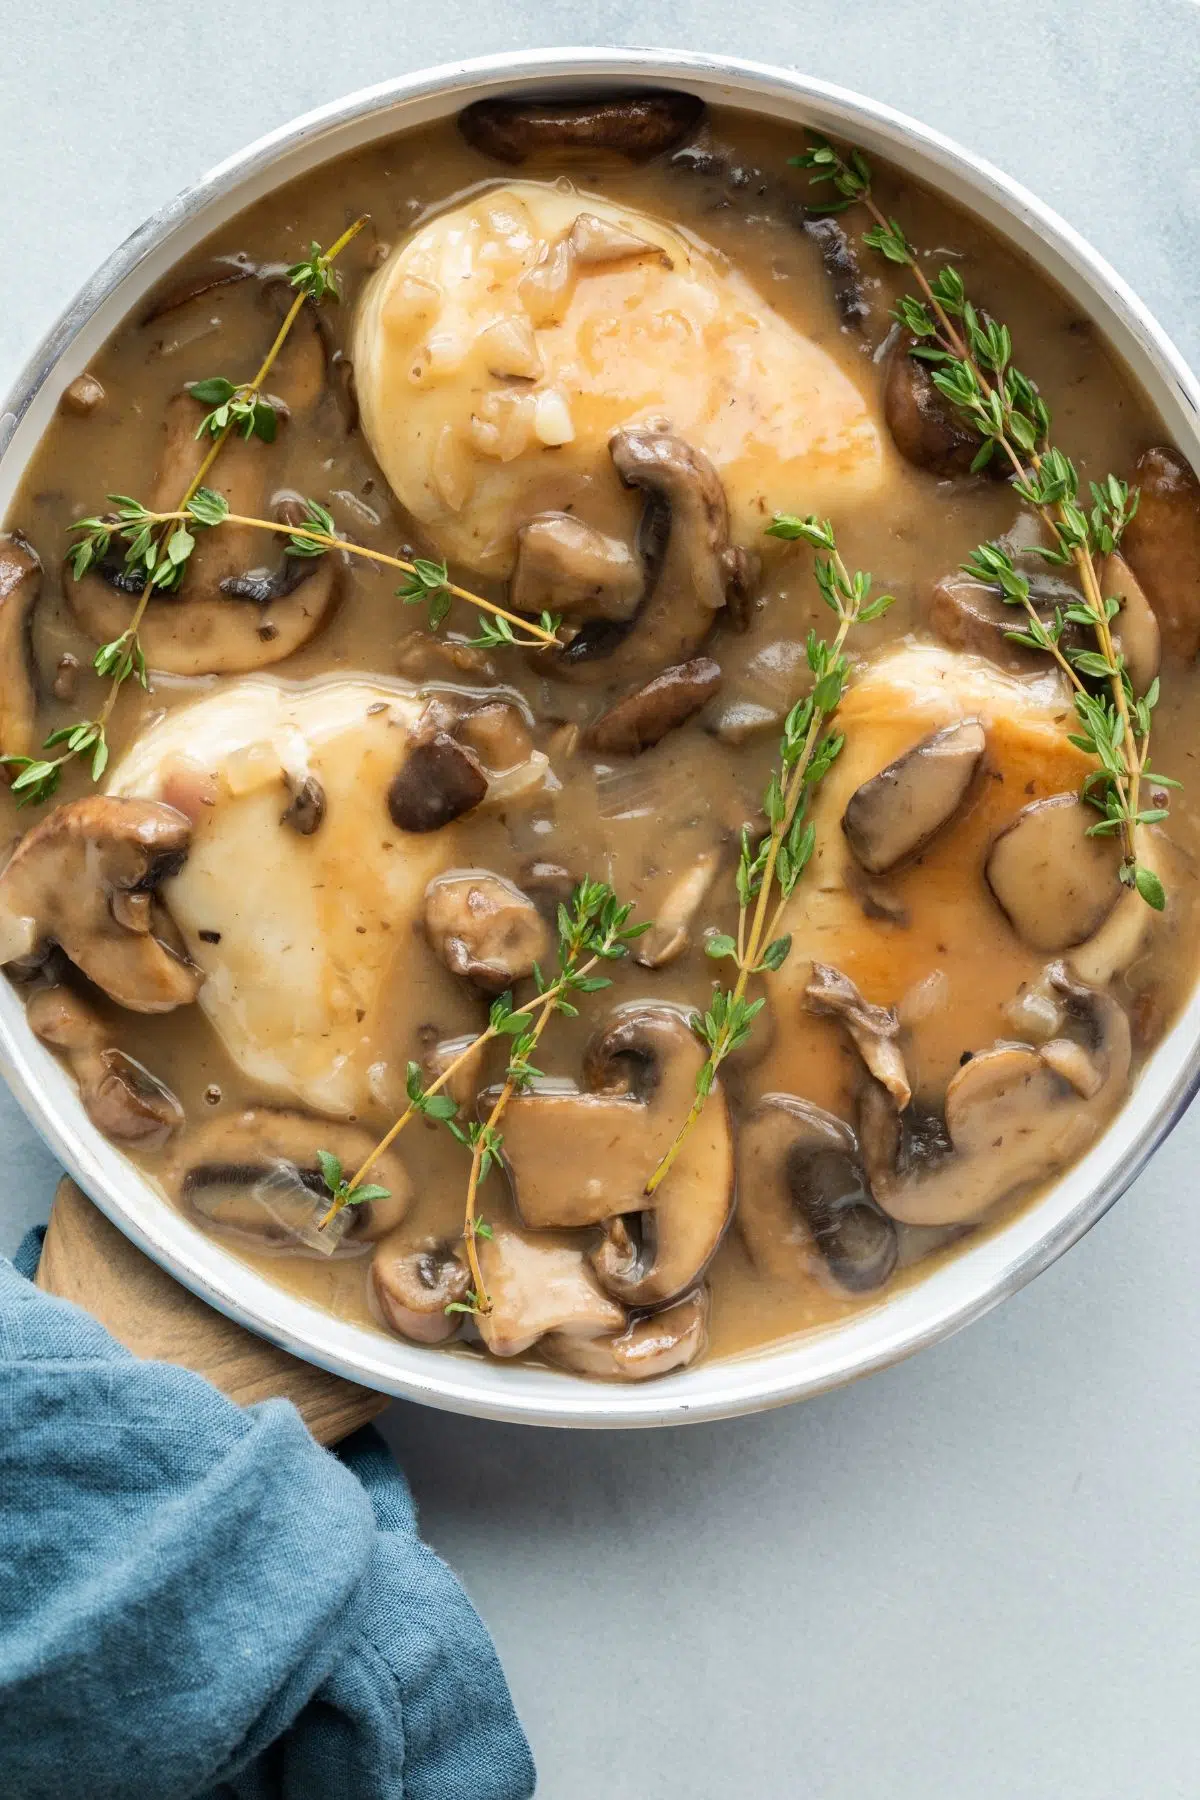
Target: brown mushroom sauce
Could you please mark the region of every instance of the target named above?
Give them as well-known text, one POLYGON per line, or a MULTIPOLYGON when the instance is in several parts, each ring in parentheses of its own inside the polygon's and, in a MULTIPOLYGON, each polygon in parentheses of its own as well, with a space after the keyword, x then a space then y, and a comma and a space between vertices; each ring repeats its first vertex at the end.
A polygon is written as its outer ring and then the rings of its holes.
MULTIPOLYGON (((827 627, 806 554, 763 543, 775 491, 725 524, 699 470, 688 505, 709 508, 709 546, 658 543, 653 568, 636 536, 652 510, 631 466, 585 534, 572 533, 575 503, 551 484, 527 509, 552 525, 518 578, 541 598, 559 578, 601 653, 576 671, 512 650, 467 648, 474 616, 458 605, 437 640, 395 597, 392 573, 359 561, 320 587, 316 622, 266 537, 225 599, 252 654, 256 603, 268 682, 358 676, 421 695, 422 723, 409 739, 466 772, 451 795, 410 794, 398 748, 360 804, 421 871, 410 917, 382 917, 396 949, 386 1008, 368 1022, 377 1061, 368 1104, 325 1125, 302 1096, 242 1072, 200 1005, 129 1012, 52 949, 61 892, 39 948, 9 966, 37 999, 36 1028, 74 1066, 98 1123, 119 1113, 123 1148, 197 1219, 237 1223, 222 1241, 273 1279, 347 1318, 436 1342, 455 1329, 440 1305, 465 1291, 453 1254, 461 1229, 466 1158, 444 1130, 417 1119, 391 1154, 399 1200, 347 1230, 329 1257, 280 1226, 319 1193, 315 1146, 364 1155, 400 1109, 406 1061, 434 1072, 481 1024, 507 964, 527 970, 573 877, 602 876, 660 927, 644 957, 616 968, 613 988, 546 1033, 537 1062, 579 1095, 631 1009, 703 1005, 714 977, 704 933, 735 928, 733 868, 741 828, 756 830, 783 713, 805 689, 804 637, 827 627), (638 640, 639 598, 682 556, 703 610, 638 640), (291 1133, 299 1142, 261 1242, 249 1230, 254 1182, 291 1133), (487 731, 462 725, 491 698, 518 758, 545 757, 549 776, 521 786, 487 731), (433 943, 420 904, 432 880, 465 872, 489 881, 438 894, 433 943), (275 587, 295 613, 283 661, 269 612, 275 587), (688 664, 687 704, 658 698, 665 669, 688 664)), ((691 1293, 645 1276, 669 1212, 525 1233, 504 1177, 494 1174, 480 1194, 499 1299, 490 1348, 608 1379, 639 1379, 841 1321, 1009 1215, 1030 1193, 1005 1194, 983 1220, 947 1220, 946 1190, 983 1129, 959 1099, 948 1131, 944 1099, 957 1070, 989 1051, 977 1102, 1019 1116, 1024 1092, 1059 1103, 1083 1148, 1127 1090, 1111 1023, 1047 957, 1072 957, 1049 929, 1020 938, 1021 881, 988 848, 1024 808, 1078 787, 1077 768, 974 703, 917 718, 861 687, 845 708, 846 752, 830 780, 821 841, 833 846, 801 885, 796 944, 749 1045, 725 1067, 710 1131, 734 1130, 719 1155, 755 1188, 727 1231, 728 1191, 714 1198, 691 1293), (960 718, 982 725, 984 753, 904 820, 877 821, 882 774, 960 718), (852 867, 852 841, 869 827, 882 847, 852 867), (840 857, 834 928, 818 909, 840 857), (644 1312, 612 1298, 617 1291, 658 1296, 644 1312), (530 1294, 544 1346, 527 1347, 530 1294), (624 1283, 599 1281, 623 1257, 624 1283)), ((345 304, 321 309, 322 374, 308 346, 276 445, 253 457, 263 510, 315 494, 357 542, 395 554, 441 555, 439 540, 394 500, 345 399, 356 302, 371 274, 415 227, 491 183, 556 181, 678 228, 711 247, 861 395, 882 447, 871 499, 790 492, 786 506, 834 514, 843 555, 899 597, 887 621, 858 632, 853 651, 869 675, 913 635, 1018 683, 1033 678, 986 611, 967 614, 936 595, 974 545, 1018 526, 1020 509, 1004 481, 955 473, 964 457, 943 445, 925 467, 887 310, 900 289, 896 270, 840 238, 837 258, 800 209, 803 180, 786 169, 802 135, 733 114, 650 109, 624 156, 619 118, 590 124, 542 117, 529 134, 505 112, 431 127, 352 155, 271 196, 215 234, 105 346, 48 431, 11 510, 0 584, 0 644, 13 662, 0 710, 26 748, 25 611, 31 601, 37 740, 98 704, 90 641, 66 596, 62 557, 68 526, 113 491, 149 496, 162 466, 163 426, 186 380, 252 371, 279 318, 278 273, 314 239, 328 244, 360 210, 373 222, 344 256, 345 304), (81 670, 73 698, 56 673, 75 659, 81 670)), ((1164 624, 1154 763, 1184 779, 1159 860, 1172 895, 1168 915, 1093 977, 1129 1019, 1134 1076, 1191 987, 1199 923, 1192 871, 1200 851, 1200 693, 1189 655, 1200 638, 1197 500, 1147 403, 1076 310, 967 216, 884 167, 876 191, 918 244, 941 246, 1013 337, 1085 479, 1148 462, 1155 500, 1130 543, 1129 562, 1164 624), (1179 532, 1186 592, 1160 593, 1174 560, 1160 533, 1179 532)), ((134 961, 170 971, 178 998, 222 963, 222 931, 204 925, 186 949, 173 934, 169 884, 119 894, 104 929, 134 961)), ((317 857, 335 851, 344 801, 321 767, 271 794, 260 854, 317 857)), ((191 644, 147 694, 127 685, 111 725, 112 765, 161 714, 245 677, 192 675, 208 652, 191 644)), ((656 1095, 685 1102, 696 1056, 617 1082, 582 1139, 602 1157, 605 1116, 647 1148, 656 1095)), ((453 1088, 467 1118, 503 1067, 489 1052, 453 1088)), ((330 904, 351 908, 357 838, 350 836, 334 877, 330 904)), ((503 603, 507 583, 450 560, 455 578, 503 603)), ((0 785, 4 846, 33 824, 0 785)), ((642 447, 673 421, 628 415, 642 447)), ((522 1102, 511 1123, 524 1157, 534 1102, 522 1102)), ((58 799, 92 791, 76 763, 58 799)), ((156 603, 155 633, 170 632, 174 600, 156 603)), ((287 993, 288 955, 261 975, 287 993)), ((454 1354, 485 1354, 471 1327, 454 1354)))

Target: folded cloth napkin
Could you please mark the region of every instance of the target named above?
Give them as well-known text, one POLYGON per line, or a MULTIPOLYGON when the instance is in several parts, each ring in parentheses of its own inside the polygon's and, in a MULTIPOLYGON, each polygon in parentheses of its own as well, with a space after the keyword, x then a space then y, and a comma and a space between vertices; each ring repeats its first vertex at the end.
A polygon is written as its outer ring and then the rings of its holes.
POLYGON ((292 1405, 279 1399, 241 1410, 197 1375, 166 1364, 138 1361, 80 1309, 39 1292, 24 1276, 35 1267, 41 1238, 23 1245, 17 1267, 0 1259, 0 1795, 32 1800, 434 1800, 527 1800, 535 1787, 532 1761, 489 1636, 454 1576, 418 1538, 409 1488, 374 1431, 360 1431, 333 1455, 315 1444, 292 1405))

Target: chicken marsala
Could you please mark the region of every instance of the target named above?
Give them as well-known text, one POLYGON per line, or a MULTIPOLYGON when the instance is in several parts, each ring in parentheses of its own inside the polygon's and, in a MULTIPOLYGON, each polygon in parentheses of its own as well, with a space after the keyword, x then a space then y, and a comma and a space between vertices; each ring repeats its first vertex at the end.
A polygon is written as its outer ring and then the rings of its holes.
POLYGON ((635 1382, 843 1320, 1006 1218, 1105 1130, 1194 979, 1200 811, 1157 781, 1196 753, 1200 482, 1086 321, 973 219, 884 168, 869 198, 907 234, 889 260, 868 241, 860 184, 836 217, 808 181, 841 167, 783 126, 655 94, 540 106, 498 100, 312 172, 231 222, 122 326, 63 398, 0 538, 0 804, 12 849, 0 878, 0 955, 37 1035, 72 1071, 88 1114, 193 1222, 281 1284, 413 1344, 542 1361, 573 1376, 635 1382), (1058 534, 1064 500, 1027 457, 1098 484, 1080 550, 1058 534), (948 357, 1009 397, 996 443, 946 371, 948 357))

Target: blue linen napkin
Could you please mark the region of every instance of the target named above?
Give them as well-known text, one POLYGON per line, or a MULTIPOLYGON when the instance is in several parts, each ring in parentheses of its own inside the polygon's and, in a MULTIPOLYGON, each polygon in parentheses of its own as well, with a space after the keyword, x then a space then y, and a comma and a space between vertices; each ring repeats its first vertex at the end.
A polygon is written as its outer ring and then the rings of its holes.
POLYGON ((38 1291, 23 1276, 35 1269, 41 1236, 30 1234, 15 1266, 0 1259, 0 1795, 32 1800, 377 1800, 528 1800, 535 1786, 532 1760, 490 1638, 455 1577, 418 1537, 410 1490, 374 1430, 359 1431, 333 1455, 315 1444, 292 1405, 279 1399, 240 1410, 202 1378, 167 1364, 138 1361, 80 1309, 38 1291))

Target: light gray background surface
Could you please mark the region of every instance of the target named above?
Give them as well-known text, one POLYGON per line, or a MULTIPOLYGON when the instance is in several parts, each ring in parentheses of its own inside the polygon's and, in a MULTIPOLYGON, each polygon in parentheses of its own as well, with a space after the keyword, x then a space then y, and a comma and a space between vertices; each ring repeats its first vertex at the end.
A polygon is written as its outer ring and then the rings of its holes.
MULTIPOLYGON (((414 1483, 426 1533, 462 1574, 496 1636, 539 1761, 544 1800, 1176 1800, 1200 1794, 1200 1557, 1197 1553, 1200 1114, 1192 1113, 1114 1214, 1034 1286, 962 1336, 852 1390, 769 1416, 666 1433, 577 1435, 484 1425, 396 1405, 385 1426, 414 1483)), ((6 0, 0 12, 0 206, 6 265, 0 320, 0 392, 62 304, 116 241, 172 193, 253 136, 343 92, 425 64, 540 43, 661 43, 789 63, 911 111, 1016 174, 1078 226, 1136 287, 1195 366, 1200 360, 1200 11, 1188 0, 989 0, 790 0, 600 0, 590 11, 562 0, 441 0, 426 9, 387 0, 184 0, 172 7, 141 0, 6 0)), ((0 1092, 0 1251, 48 1207, 56 1170, 8 1097, 0 1092)))

